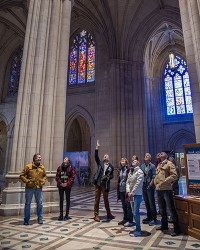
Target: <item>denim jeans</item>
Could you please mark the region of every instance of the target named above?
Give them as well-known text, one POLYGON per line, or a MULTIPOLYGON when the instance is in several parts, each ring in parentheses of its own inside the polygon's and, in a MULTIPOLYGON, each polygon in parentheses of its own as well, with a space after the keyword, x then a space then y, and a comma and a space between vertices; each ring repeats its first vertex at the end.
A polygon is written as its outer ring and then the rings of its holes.
POLYGON ((24 219, 27 223, 30 219, 30 213, 32 198, 34 194, 37 206, 37 214, 38 220, 42 219, 42 188, 35 189, 26 187, 25 190, 25 206, 24 211, 25 217, 24 219))
POLYGON ((170 215, 173 221, 174 228, 174 232, 180 232, 178 217, 174 204, 173 195, 172 190, 157 190, 157 195, 159 208, 161 216, 161 227, 165 229, 169 228, 168 227, 168 222, 167 211, 169 211, 169 215, 170 215))
POLYGON ((123 213, 124 213, 123 220, 125 220, 129 222, 133 222, 133 216, 132 209, 129 201, 128 203, 126 200, 126 192, 119 192, 120 196, 120 199, 122 203, 123 213))
POLYGON ((157 218, 157 212, 155 202, 155 188, 156 187, 152 186, 148 188, 144 183, 143 188, 143 197, 145 204, 147 212, 147 218, 150 220, 156 220, 157 218))
POLYGON ((134 195, 133 201, 134 199, 133 208, 133 216, 135 220, 136 224, 136 230, 137 232, 141 232, 140 217, 140 206, 142 199, 142 195, 134 195))

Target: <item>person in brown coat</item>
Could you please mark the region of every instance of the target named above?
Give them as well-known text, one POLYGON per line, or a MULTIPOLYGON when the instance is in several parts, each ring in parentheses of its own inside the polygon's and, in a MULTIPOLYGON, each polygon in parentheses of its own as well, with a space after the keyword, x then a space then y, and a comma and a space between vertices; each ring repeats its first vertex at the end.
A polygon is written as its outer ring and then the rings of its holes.
POLYGON ((167 208, 173 221, 174 229, 172 233, 171 232, 171 236, 176 236, 180 234, 180 231, 178 217, 174 204, 172 188, 172 184, 177 178, 177 174, 176 169, 174 165, 171 161, 167 160, 168 155, 164 152, 161 152, 160 155, 161 162, 159 163, 157 168, 156 171, 156 175, 154 179, 154 183, 156 187, 157 196, 159 208, 161 216, 161 226, 160 226, 155 229, 160 230, 168 230, 168 225, 167 208))

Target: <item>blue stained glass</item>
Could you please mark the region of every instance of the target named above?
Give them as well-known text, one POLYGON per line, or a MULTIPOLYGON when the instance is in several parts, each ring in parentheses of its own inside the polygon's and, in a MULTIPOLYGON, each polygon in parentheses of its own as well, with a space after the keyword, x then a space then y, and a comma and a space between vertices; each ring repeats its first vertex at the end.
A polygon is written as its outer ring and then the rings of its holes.
POLYGON ((167 106, 174 106, 174 99, 172 98, 167 98, 166 102, 167 100, 167 106))
POLYGON ((168 105, 167 110, 167 114, 170 115, 175 115, 175 110, 174 106, 170 106, 170 108, 168 105))
POLYGON ((185 101, 186 99, 186 105, 192 105, 192 100, 191 96, 186 96, 185 101))
POLYGON ((185 95, 187 96, 191 96, 191 91, 190 87, 186 87, 185 89, 184 87, 185 95))
POLYGON ((184 105, 180 105, 176 107, 177 109, 177 114, 185 114, 185 106, 184 105))
POLYGON ((68 84, 71 85, 90 83, 95 81, 95 44, 93 38, 88 31, 84 30, 82 30, 79 34, 74 37, 73 43, 70 49, 69 58, 69 77, 68 84))
POLYGON ((181 64, 178 70, 181 74, 182 74, 185 69, 185 66, 184 68, 181 64))
POLYGON ((175 93, 176 97, 182 97, 183 95, 183 89, 181 88, 177 88, 179 89, 175 89, 175 93))
POLYGON ((169 98, 167 97, 172 97, 173 98, 174 97, 174 93, 173 90, 166 90, 166 97, 169 98))
POLYGON ((17 93, 18 92, 20 77, 22 62, 23 49, 21 48, 19 48, 12 57, 11 60, 10 78, 9 81, 9 89, 8 93, 9 95, 13 95, 17 93))
POLYGON ((168 89, 170 89, 168 90, 173 89, 172 79, 168 74, 167 77, 165 79, 165 87, 166 91, 168 89))
POLYGON ((188 105, 186 106, 187 108, 187 113, 193 113, 193 109, 192 105, 188 105))
POLYGON ((188 113, 189 114, 193 113, 191 92, 189 76, 186 62, 178 56, 175 57, 175 62, 176 68, 172 70, 170 69, 169 62, 168 63, 165 68, 164 73, 165 90, 167 115, 180 115, 188 113))

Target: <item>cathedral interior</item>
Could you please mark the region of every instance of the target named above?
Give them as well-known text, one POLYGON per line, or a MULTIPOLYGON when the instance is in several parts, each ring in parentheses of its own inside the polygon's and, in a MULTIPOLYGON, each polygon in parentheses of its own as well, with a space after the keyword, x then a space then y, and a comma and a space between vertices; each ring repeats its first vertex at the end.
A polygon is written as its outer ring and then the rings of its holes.
MULTIPOLYGON (((39 249, 100 249, 200 249, 200 241, 190 236, 182 235, 172 240, 169 236, 156 231, 155 227, 143 229, 152 235, 132 240, 125 230, 115 225, 121 214, 121 205, 116 203, 116 189, 117 171, 121 157, 125 157, 130 161, 132 155, 137 155, 142 163, 145 152, 150 152, 155 163, 157 153, 164 151, 174 156, 180 169, 183 180, 187 177, 183 145, 200 143, 200 0, 0 0, 0 218, 2 222, 0 226, 0 236, 2 249, 20 249, 24 248, 39 249), (24 184, 19 180, 19 175, 25 165, 30 162, 35 153, 40 153, 47 172, 47 182, 44 188, 44 209, 46 224, 41 228, 33 223, 28 234, 20 221, 23 216, 24 202, 24 184), (72 221, 59 225, 55 219, 58 208, 58 193, 55 181, 56 168, 62 163, 63 156, 73 152, 87 152, 87 160, 88 174, 84 183, 78 179, 79 185, 75 185, 72 197, 72 221), (112 206, 118 218, 109 223, 96 224, 91 220, 93 203, 93 188, 90 183, 96 168, 94 156, 95 146, 98 139, 100 143, 100 156, 107 152, 115 169, 115 173, 110 196, 112 206), (40 238, 41 230, 44 237, 40 238)), ((79 179, 84 176, 79 170, 79 179)), ((141 214, 145 214, 144 205, 141 214)), ((35 208, 33 203, 33 215, 35 208)))

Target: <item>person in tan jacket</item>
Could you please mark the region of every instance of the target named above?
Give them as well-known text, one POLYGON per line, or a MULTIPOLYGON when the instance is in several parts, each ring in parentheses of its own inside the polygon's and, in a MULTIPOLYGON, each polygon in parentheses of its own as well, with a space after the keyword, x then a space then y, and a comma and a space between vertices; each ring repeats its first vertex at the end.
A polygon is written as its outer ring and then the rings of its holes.
POLYGON ((42 188, 46 181, 47 176, 46 175, 45 167, 41 164, 41 155, 36 153, 33 157, 33 162, 26 165, 20 175, 20 179, 25 183, 26 183, 25 192, 25 202, 24 215, 25 213, 24 220, 24 225, 29 225, 30 216, 31 202, 34 194, 35 198, 37 204, 37 208, 38 224, 43 224, 42 216, 43 218, 42 211, 43 206, 42 203, 42 188))
POLYGON ((174 204, 172 188, 172 183, 178 178, 177 175, 176 169, 174 165, 171 161, 167 160, 168 155, 164 152, 161 152, 160 155, 161 161, 158 165, 156 171, 156 175, 154 179, 154 183, 156 187, 157 196, 159 209, 160 210, 161 218, 161 226, 160 226, 155 229, 160 230, 168 230, 168 223, 167 208, 173 221, 174 229, 172 233, 171 232, 171 236, 176 236, 180 234, 180 230, 179 226, 178 217, 174 204))

